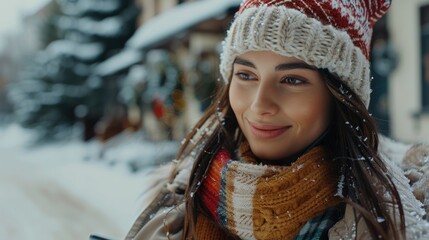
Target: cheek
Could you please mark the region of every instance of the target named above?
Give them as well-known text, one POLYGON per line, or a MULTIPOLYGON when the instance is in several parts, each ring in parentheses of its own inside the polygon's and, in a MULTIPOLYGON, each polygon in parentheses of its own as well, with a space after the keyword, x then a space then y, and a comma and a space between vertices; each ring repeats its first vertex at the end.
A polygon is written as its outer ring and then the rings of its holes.
POLYGON ((322 101, 319 101, 318 107, 315 107, 319 110, 318 115, 320 116, 320 120, 324 122, 326 127, 330 122, 332 118, 332 114, 333 102, 332 98, 327 89, 326 90, 322 95, 322 101))
POLYGON ((300 116, 303 116, 303 121, 304 121, 311 126, 312 125, 314 126, 313 131, 319 132, 323 132, 327 127, 329 124, 331 117, 331 101, 330 101, 328 96, 321 96, 321 97, 315 100, 307 109, 306 113, 304 113, 300 116))
POLYGON ((302 130, 309 131, 308 133, 313 132, 316 134, 325 130, 329 123, 331 116, 331 104, 330 97, 325 94, 314 93, 312 94, 307 94, 291 100, 285 104, 283 109, 289 117, 299 125, 300 125, 302 130))

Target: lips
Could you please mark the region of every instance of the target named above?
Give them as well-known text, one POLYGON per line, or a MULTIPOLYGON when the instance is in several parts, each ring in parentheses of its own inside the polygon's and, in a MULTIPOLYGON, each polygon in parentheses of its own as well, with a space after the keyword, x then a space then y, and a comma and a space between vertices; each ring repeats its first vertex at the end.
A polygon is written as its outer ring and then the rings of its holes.
POLYGON ((281 135, 288 130, 291 126, 278 126, 266 124, 253 123, 253 122, 248 121, 251 133, 256 137, 258 138, 265 139, 272 139, 277 137, 281 135))

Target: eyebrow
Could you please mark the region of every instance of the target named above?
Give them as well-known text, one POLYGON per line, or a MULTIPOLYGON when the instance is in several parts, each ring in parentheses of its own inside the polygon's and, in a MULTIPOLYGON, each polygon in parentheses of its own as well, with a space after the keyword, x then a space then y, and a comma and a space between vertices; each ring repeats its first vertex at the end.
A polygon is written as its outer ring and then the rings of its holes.
MULTIPOLYGON (((304 62, 294 62, 292 63, 285 63, 277 65, 275 68, 276 71, 280 71, 296 69, 307 69, 316 71, 319 70, 315 67, 308 64, 304 62)), ((247 66, 256 69, 256 66, 251 62, 247 60, 238 57, 234 60, 234 64, 237 64, 247 66)))

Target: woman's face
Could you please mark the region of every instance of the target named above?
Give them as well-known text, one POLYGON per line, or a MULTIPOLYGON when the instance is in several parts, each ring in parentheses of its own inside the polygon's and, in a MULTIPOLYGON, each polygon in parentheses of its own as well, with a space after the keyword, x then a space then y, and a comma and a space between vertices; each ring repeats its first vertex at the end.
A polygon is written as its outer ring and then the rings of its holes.
POLYGON ((233 66, 233 73, 229 93, 230 103, 242 131, 255 155, 265 161, 283 160, 303 150, 319 137, 328 127, 331 113, 330 109, 331 101, 331 96, 320 74, 315 68, 296 58, 282 56, 270 51, 251 51, 237 57, 233 66))

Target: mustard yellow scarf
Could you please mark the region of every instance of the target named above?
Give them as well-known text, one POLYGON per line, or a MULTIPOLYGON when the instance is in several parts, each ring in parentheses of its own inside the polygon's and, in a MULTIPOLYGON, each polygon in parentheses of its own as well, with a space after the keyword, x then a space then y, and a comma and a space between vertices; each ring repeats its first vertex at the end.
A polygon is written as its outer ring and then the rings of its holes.
POLYGON ((234 238, 247 239, 292 239, 299 231, 307 221, 319 215, 329 208, 338 205, 342 200, 338 197, 334 196, 336 192, 338 179, 338 172, 327 151, 322 147, 316 147, 300 158, 289 167, 264 165, 257 163, 247 143, 240 148, 241 156, 239 160, 232 160, 229 152, 223 149, 219 151, 212 163, 198 195, 207 214, 200 213, 197 217, 196 236, 200 239, 230 239, 234 238))

